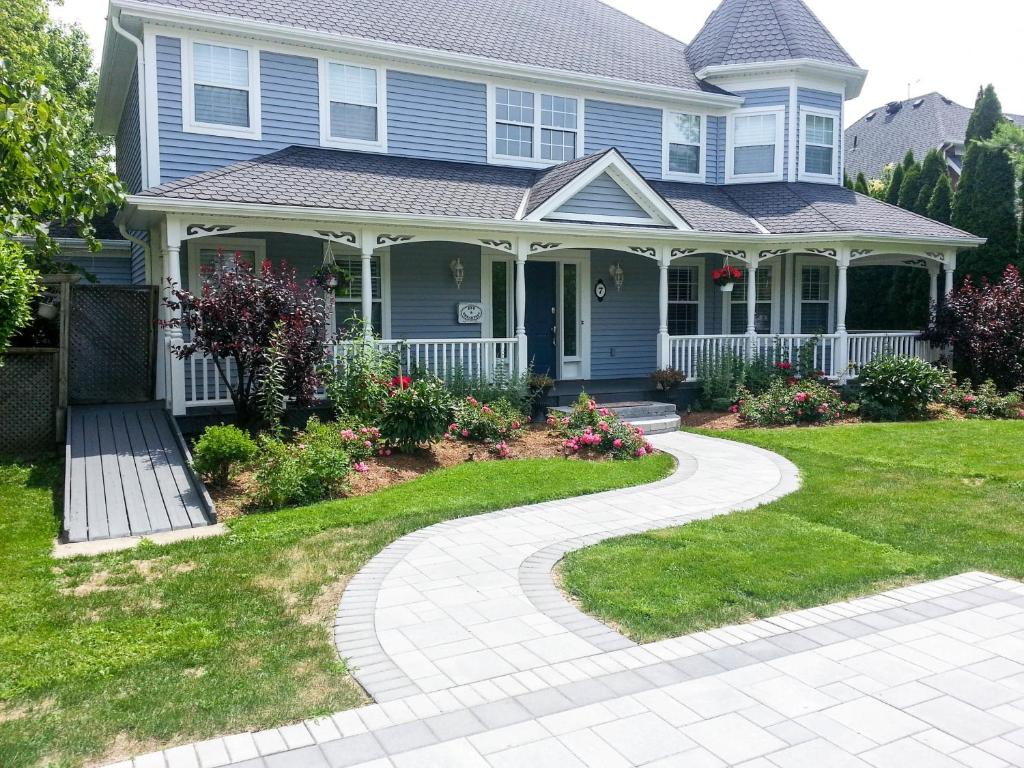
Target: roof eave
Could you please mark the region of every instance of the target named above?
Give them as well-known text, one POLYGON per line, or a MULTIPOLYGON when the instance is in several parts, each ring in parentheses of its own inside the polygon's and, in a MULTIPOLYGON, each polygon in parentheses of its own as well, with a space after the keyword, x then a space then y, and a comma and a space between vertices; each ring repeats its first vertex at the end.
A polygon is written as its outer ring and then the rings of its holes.
POLYGON ((285 24, 266 22, 200 11, 160 7, 137 0, 111 0, 111 8, 123 9, 126 14, 147 20, 207 29, 222 33, 264 38, 269 41, 308 45, 330 50, 334 49, 370 56, 457 69, 485 76, 526 79, 634 96, 687 101, 697 105, 724 108, 739 106, 743 101, 739 97, 551 68, 520 64, 503 60, 405 44, 293 27, 285 24))
POLYGON ((831 78, 843 81, 846 85, 846 98, 851 99, 859 96, 868 74, 867 70, 858 67, 806 58, 800 58, 766 62, 758 62, 714 65, 703 67, 694 74, 700 79, 713 82, 717 78, 732 76, 748 76, 775 75, 792 72, 806 75, 831 78))

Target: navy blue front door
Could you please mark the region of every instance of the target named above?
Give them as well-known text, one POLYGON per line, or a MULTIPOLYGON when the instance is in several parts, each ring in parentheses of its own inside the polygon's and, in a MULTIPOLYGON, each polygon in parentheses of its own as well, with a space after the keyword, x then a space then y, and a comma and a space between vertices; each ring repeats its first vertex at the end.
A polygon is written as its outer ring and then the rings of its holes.
POLYGON ((526 302, 525 325, 528 348, 528 358, 534 373, 556 376, 556 330, 557 312, 556 262, 528 262, 525 266, 526 302))

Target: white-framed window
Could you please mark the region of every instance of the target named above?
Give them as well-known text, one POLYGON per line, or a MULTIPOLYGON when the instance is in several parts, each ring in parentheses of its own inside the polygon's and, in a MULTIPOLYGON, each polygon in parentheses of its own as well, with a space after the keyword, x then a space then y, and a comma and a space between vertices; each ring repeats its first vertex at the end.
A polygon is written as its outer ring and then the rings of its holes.
POLYGON ((700 260, 678 259, 669 266, 668 283, 668 327, 670 336, 681 336, 700 335, 704 332, 703 291, 703 264, 700 260))
MULTIPOLYGON (((360 254, 334 254, 335 263, 349 274, 348 285, 336 292, 335 301, 335 322, 339 335, 348 330, 352 321, 360 319, 362 311, 362 262, 360 254)), ((372 321, 373 331, 376 336, 383 338, 390 338, 389 275, 389 259, 386 253, 378 251, 371 258, 372 321)))
POLYGON ((783 179, 784 126, 785 106, 744 109, 731 115, 728 120, 726 168, 726 181, 739 182, 753 182, 778 181, 783 179))
POLYGON ((488 252, 482 254, 481 287, 481 294, 483 298, 484 312, 481 334, 483 338, 511 338, 515 334, 514 298, 515 276, 515 267, 513 258, 488 252))
POLYGON ((582 153, 582 99, 562 94, 546 93, 538 90, 500 85, 491 85, 488 92, 489 119, 488 123, 489 159, 496 162, 525 165, 552 165, 576 158, 582 153))
POLYGON ((181 43, 182 83, 183 131, 231 137, 260 139, 261 133, 259 74, 259 53, 257 49, 214 39, 196 39, 182 38, 181 43))
POLYGON ((831 333, 833 328, 833 319, 832 306, 834 298, 833 264, 827 261, 807 258, 797 258, 795 273, 797 296, 797 316, 795 320, 799 334, 818 334, 831 333))
POLYGON ((267 256, 266 241, 258 238, 236 238, 216 236, 187 240, 188 256, 188 282, 187 287, 192 293, 197 293, 205 280, 215 278, 216 274, 233 270, 237 258, 241 258, 258 268, 267 256))
POLYGON ((386 74, 384 68, 346 61, 321 59, 319 67, 321 141, 323 145, 355 149, 386 150, 386 74))
MULTIPOLYGON (((756 274, 756 293, 755 324, 756 332, 760 334, 768 334, 777 332, 778 324, 776 301, 777 295, 777 271, 772 264, 760 264, 756 274)), ((747 332, 747 269, 742 269, 743 277, 734 285, 733 292, 725 292, 728 323, 725 332, 731 334, 742 334, 747 332)))
POLYGON ((839 112, 805 107, 800 108, 799 176, 801 180, 832 182, 837 181, 838 168, 839 112))
POLYGON ((663 121, 663 177, 672 179, 696 182, 704 182, 706 157, 706 116, 684 112, 665 110, 663 121))

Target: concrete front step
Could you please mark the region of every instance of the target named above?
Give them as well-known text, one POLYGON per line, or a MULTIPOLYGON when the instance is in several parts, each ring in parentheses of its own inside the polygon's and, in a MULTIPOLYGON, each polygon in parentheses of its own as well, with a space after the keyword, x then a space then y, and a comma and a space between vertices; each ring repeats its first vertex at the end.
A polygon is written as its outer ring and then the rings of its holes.
POLYGON ((674 432, 679 430, 681 423, 680 417, 676 415, 669 416, 635 419, 627 419, 628 422, 635 426, 643 429, 645 435, 654 435, 674 432))
MULTIPOLYGON (((680 419, 673 404, 648 401, 627 401, 625 402, 600 403, 601 407, 609 408, 623 420, 644 429, 646 435, 658 434, 676 431, 680 426, 680 419)), ((570 413, 572 408, 567 405, 551 409, 563 413, 570 413)))

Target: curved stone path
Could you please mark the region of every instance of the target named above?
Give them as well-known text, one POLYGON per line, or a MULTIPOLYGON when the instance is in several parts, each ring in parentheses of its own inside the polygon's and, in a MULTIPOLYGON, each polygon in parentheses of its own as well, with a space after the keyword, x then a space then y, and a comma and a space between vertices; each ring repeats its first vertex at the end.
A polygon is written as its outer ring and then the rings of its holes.
POLYGON ((551 569, 565 553, 605 538, 680 524, 755 506, 798 488, 796 467, 774 454, 738 443, 681 433, 654 437, 654 443, 680 460, 675 474, 660 483, 449 521, 406 536, 381 552, 352 580, 341 601, 336 629, 338 649, 377 704, 266 731, 232 735, 143 755, 110 768, 346 768, 561 768, 639 766, 654 768, 916 768, 1024 766, 1024 584, 979 572, 639 646, 580 612, 565 601, 552 583, 551 569))
POLYGON ((674 454, 680 466, 669 478, 653 484, 516 508, 441 523, 401 538, 372 559, 349 584, 340 603, 335 635, 339 654, 348 661, 358 682, 379 702, 497 679, 634 645, 629 640, 567 604, 551 582, 551 568, 566 552, 615 536, 686 523, 763 503, 795 490, 799 483, 796 467, 779 456, 744 444, 678 432, 651 438, 659 449, 674 454))

